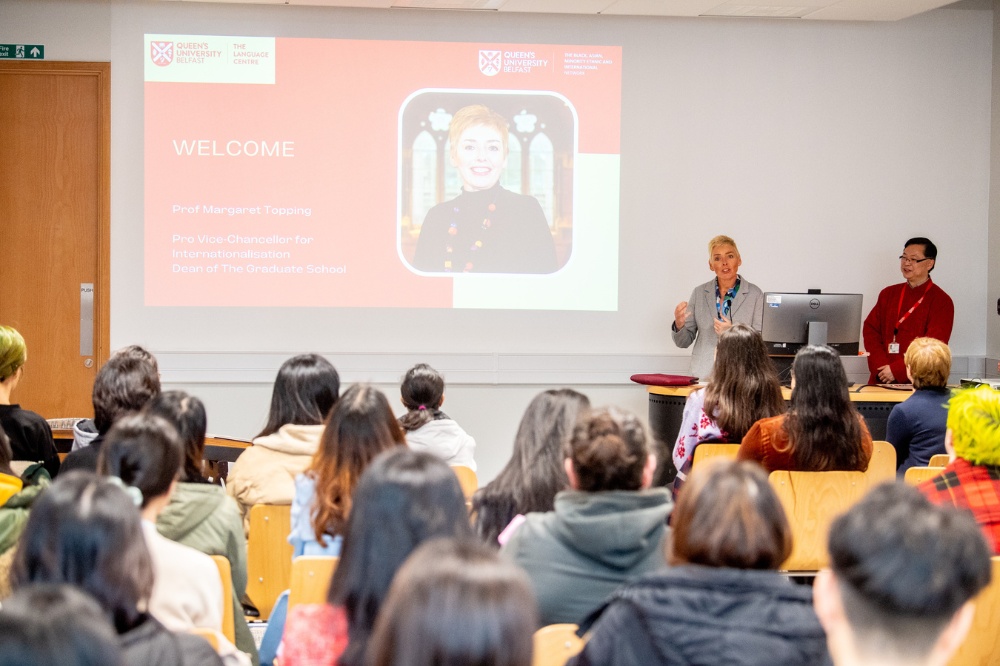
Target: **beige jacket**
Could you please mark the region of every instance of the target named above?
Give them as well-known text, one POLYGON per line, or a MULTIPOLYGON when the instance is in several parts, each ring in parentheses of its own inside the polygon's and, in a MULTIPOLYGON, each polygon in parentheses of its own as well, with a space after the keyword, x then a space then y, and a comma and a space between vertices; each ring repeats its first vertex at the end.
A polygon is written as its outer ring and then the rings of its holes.
POLYGON ((291 505, 294 494, 294 478, 308 467, 317 449, 324 425, 300 425, 288 424, 280 428, 276 433, 255 439, 252 445, 241 454, 230 470, 226 486, 227 493, 235 499, 242 513, 245 531, 249 532, 249 508, 256 504, 291 505))

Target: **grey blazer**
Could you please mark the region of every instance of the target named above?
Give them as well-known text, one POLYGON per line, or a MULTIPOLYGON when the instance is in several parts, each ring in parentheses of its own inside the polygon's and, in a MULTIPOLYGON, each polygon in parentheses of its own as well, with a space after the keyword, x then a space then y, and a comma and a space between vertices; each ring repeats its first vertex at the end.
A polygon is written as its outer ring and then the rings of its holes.
MULTIPOLYGON (((717 313, 715 294, 715 278, 695 288, 688 302, 689 314, 681 330, 675 330, 672 322, 671 327, 673 341, 678 347, 685 348, 694 343, 689 373, 704 381, 710 376, 714 361, 714 354, 718 339, 713 323, 717 313)), ((763 292, 740 275, 741 286, 731 305, 731 314, 733 323, 743 323, 751 326, 758 331, 762 330, 763 292)))

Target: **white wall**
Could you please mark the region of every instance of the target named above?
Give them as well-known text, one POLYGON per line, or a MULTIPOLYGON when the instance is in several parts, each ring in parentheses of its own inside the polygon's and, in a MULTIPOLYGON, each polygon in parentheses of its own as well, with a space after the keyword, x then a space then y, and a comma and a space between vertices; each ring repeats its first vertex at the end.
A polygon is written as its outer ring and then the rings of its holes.
POLYGON ((994 0, 993 47, 993 73, 991 155, 991 190, 988 231, 989 235, 988 250, 989 261, 988 278, 988 293, 986 298, 985 313, 987 336, 987 347, 985 369, 989 376, 1000 377, 1000 313, 996 310, 1000 294, 1000 263, 997 259, 1000 255, 1000 10, 1000 1, 994 0))
POLYGON ((632 372, 685 370, 685 352, 672 347, 667 331, 674 305, 708 277, 705 242, 715 233, 728 233, 740 241, 746 278, 766 289, 862 292, 869 307, 882 286, 900 280, 896 258, 907 236, 929 235, 941 248, 934 279, 956 300, 956 324, 951 343, 960 367, 982 373, 989 324, 991 355, 1000 356, 1000 332, 982 310, 999 279, 988 258, 997 256, 997 222, 989 223, 991 89, 993 32, 991 11, 945 9, 896 23, 855 23, 530 15, 122 2, 7 2, 0 6, 0 42, 45 43, 48 60, 112 60, 112 347, 140 341, 162 356, 166 386, 188 388, 207 400, 213 433, 247 436, 259 428, 279 360, 300 350, 328 353, 348 381, 369 380, 384 385, 396 401, 394 382, 412 361, 428 359, 445 371, 449 384, 448 411, 480 441, 481 477, 490 479, 506 458, 519 415, 533 394, 551 385, 579 385, 597 403, 614 402, 645 414, 645 393, 626 379, 632 372), (142 307, 142 32, 438 40, 620 44, 623 48, 620 310, 616 313, 557 313, 291 309, 267 313, 246 309, 203 309, 193 318, 179 317, 176 310, 142 307))

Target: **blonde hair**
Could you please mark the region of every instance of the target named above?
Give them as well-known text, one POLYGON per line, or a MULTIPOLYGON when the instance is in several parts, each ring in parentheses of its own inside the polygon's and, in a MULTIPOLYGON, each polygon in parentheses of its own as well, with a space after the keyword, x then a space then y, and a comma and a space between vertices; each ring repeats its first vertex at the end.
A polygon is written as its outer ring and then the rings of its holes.
POLYGON ((0 381, 5 381, 15 373, 25 363, 27 355, 25 341, 19 332, 11 327, 0 325, 0 381))
POLYGON ((927 337, 918 337, 912 341, 904 355, 904 362, 911 376, 914 387, 918 389, 925 387, 944 387, 947 383, 951 367, 951 353, 949 347, 939 340, 927 337))
POLYGON ((715 248, 725 245, 730 245, 734 248, 737 258, 741 259, 740 253, 737 245, 734 239, 726 235, 717 235, 710 240, 708 244, 709 256, 709 261, 711 261, 715 248))
POLYGON ((955 392, 948 404, 947 428, 951 431, 952 445, 957 456, 977 465, 1000 465, 1000 393, 987 386, 979 386, 974 388, 955 392))
POLYGON ((508 143, 509 137, 508 122, 503 116, 484 105, 477 104, 464 107, 454 114, 449 129, 449 140, 451 156, 455 156, 462 133, 471 127, 478 126, 485 126, 496 130, 500 136, 502 142, 504 156, 508 155, 508 143))

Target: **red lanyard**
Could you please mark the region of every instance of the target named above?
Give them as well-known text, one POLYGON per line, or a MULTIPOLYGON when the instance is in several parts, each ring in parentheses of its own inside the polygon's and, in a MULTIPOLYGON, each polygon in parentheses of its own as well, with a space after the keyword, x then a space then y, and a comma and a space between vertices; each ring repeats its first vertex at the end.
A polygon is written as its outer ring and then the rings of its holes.
MULTIPOLYGON (((894 339, 899 330, 899 328, 906 320, 924 300, 932 284, 930 279, 928 277, 928 284, 921 296, 908 311, 899 318, 894 329, 894 339)), ((908 288, 905 284, 901 292, 897 313, 898 317, 901 310, 904 297, 908 288)))

